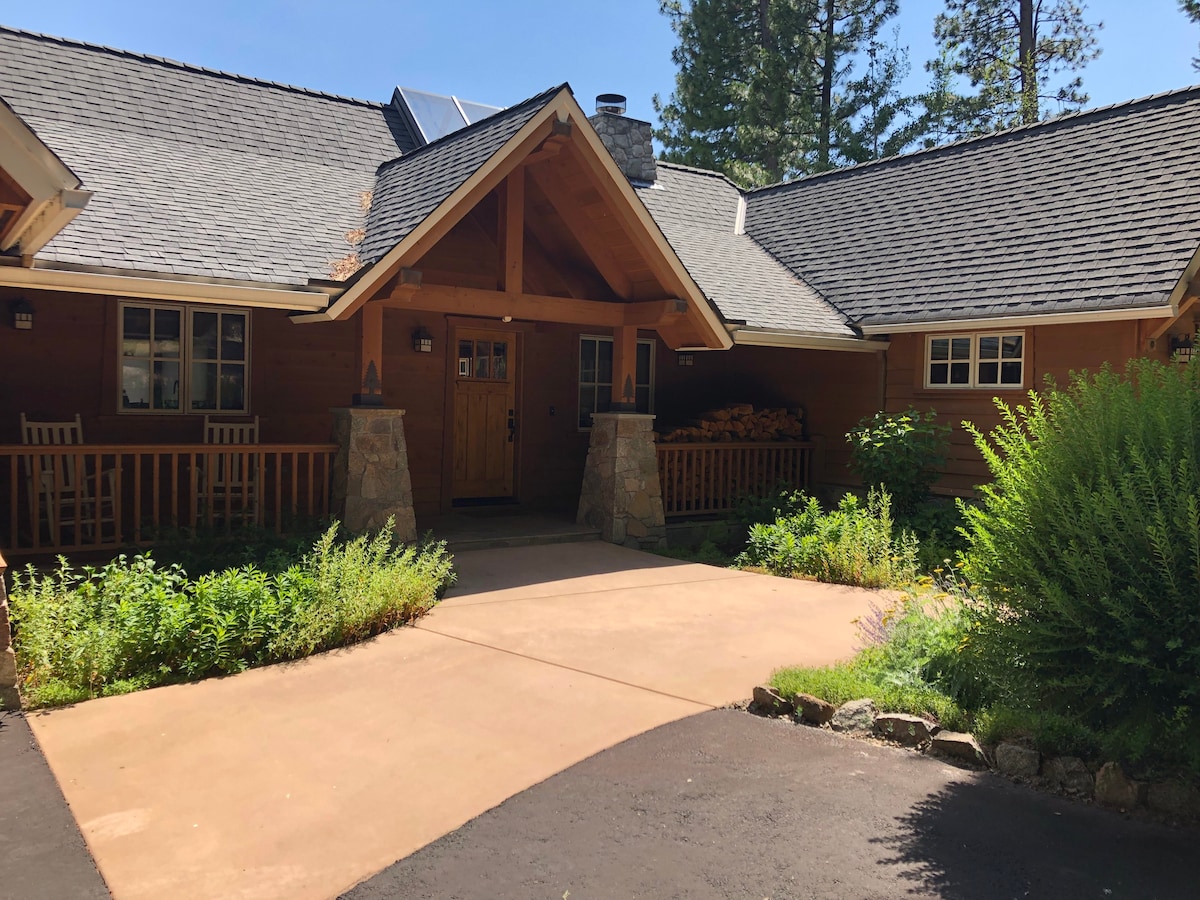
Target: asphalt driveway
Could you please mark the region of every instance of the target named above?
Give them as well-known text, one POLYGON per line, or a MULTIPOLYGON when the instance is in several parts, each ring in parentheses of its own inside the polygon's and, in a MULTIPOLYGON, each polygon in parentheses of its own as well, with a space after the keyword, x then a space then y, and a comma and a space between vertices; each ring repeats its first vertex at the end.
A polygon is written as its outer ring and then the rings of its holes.
POLYGON ((459 555, 460 584, 422 623, 342 651, 225 678, 94 701, 28 719, 105 880, 118 899, 163 897, 322 898, 334 896, 518 793, 627 738, 739 699, 778 664, 830 662, 853 651, 855 617, 866 611, 872 592, 685 564, 597 542, 468 552, 459 555))
POLYGON ((513 798, 350 891, 345 900, 607 900, 611 898, 741 898, 773 900, 930 897, 957 900, 1048 898, 1055 900, 1190 900, 1198 895, 1194 859, 1197 831, 1175 831, 1029 790, 988 773, 976 774, 910 752, 720 709, 669 724, 602 753, 513 798))

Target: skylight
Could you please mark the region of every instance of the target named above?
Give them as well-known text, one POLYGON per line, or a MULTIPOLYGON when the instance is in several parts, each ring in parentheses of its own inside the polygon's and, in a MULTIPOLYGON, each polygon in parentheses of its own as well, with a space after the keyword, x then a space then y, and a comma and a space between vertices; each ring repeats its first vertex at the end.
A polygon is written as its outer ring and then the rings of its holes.
POLYGON ((462 100, 453 96, 445 96, 409 88, 397 87, 394 98, 394 102, 415 127, 416 136, 420 137, 423 143, 429 143, 500 111, 504 108, 462 100))

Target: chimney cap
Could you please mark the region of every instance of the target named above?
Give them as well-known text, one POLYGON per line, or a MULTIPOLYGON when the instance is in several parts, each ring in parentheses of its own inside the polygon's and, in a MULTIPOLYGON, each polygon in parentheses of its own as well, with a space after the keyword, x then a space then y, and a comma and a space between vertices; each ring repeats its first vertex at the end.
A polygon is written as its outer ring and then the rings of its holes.
POLYGON ((597 95, 596 100, 596 112, 618 115, 625 115, 627 99, 624 95, 613 93, 605 93, 597 95))

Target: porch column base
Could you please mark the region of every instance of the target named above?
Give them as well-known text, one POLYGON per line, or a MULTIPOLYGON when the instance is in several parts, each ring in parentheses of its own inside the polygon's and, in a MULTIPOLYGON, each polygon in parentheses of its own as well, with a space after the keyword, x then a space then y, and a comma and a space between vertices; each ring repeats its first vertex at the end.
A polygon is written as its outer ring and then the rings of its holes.
POLYGON ((665 519, 652 426, 655 416, 635 413, 611 412, 594 414, 590 445, 584 472, 577 522, 600 530, 603 540, 637 549, 659 548, 666 545, 665 519))
POLYGON ((383 528, 389 517, 394 517, 395 534, 402 541, 416 541, 417 533, 403 421, 405 410, 376 407, 352 407, 333 409, 333 438, 339 447, 333 470, 333 507, 348 531, 356 533, 383 528))

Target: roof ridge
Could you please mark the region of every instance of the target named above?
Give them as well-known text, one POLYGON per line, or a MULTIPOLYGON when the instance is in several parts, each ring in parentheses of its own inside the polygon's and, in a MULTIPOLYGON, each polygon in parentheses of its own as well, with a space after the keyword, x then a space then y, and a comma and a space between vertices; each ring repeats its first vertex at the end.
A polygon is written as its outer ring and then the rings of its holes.
POLYGON ((565 89, 573 94, 568 82, 564 82, 509 107, 504 108, 489 116, 469 124, 462 128, 448 133, 407 153, 401 154, 380 164, 376 170, 377 176, 387 167, 417 158, 432 148, 439 148, 452 140, 471 133, 479 128, 492 124, 500 117, 514 114, 540 102, 544 103, 550 97, 565 89))
POLYGON ((207 67, 159 56, 38 32, 31 31, 0 24, 0 33, 6 33, 93 51, 101 52, 190 72, 312 96, 365 107, 381 109, 388 104, 341 95, 304 87, 207 67))
POLYGON ((723 180, 744 195, 745 191, 724 173, 718 170, 711 170, 679 163, 658 159, 656 164, 667 168, 690 172, 717 178, 723 180))
POLYGON ((1200 93, 1200 85, 1190 85, 1102 106, 1069 112, 1035 122, 1015 126, 986 134, 961 138, 951 142, 820 172, 804 175, 794 179, 749 189, 744 192, 748 195, 777 190, 817 180, 855 173, 865 169, 897 164, 972 145, 995 141, 1025 132, 1056 127, 1064 123, 1071 124, 1081 120, 1103 116, 1118 110, 1144 105, 1191 93, 1200 93))

